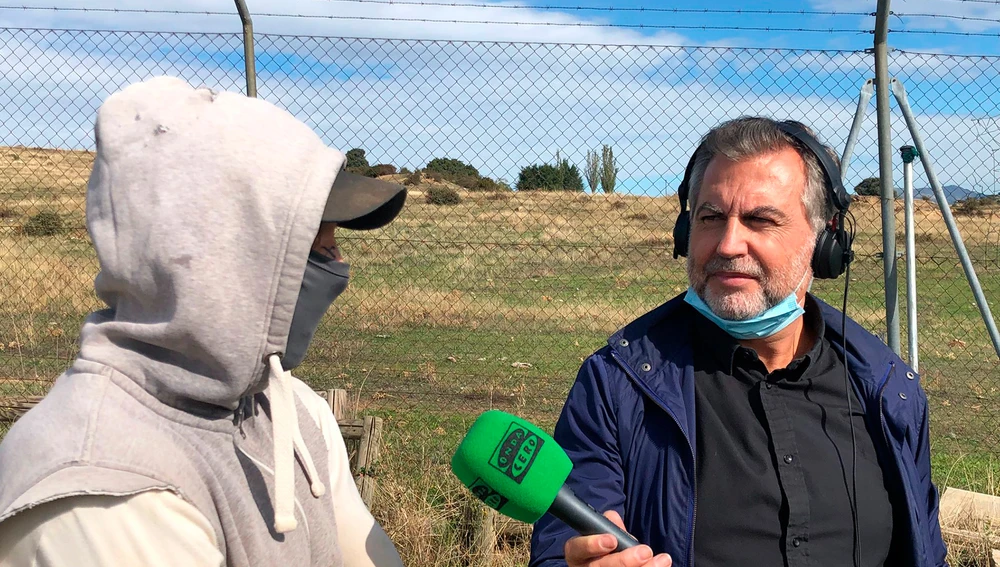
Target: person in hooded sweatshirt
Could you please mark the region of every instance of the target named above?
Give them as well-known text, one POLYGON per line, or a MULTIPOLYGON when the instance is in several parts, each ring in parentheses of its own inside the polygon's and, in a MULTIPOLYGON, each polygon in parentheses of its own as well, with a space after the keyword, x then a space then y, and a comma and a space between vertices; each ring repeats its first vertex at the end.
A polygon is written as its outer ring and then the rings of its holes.
POLYGON ((273 104, 238 94, 193 87, 178 78, 160 77, 130 86, 108 98, 99 109, 95 125, 96 157, 87 188, 87 224, 100 264, 94 288, 107 307, 90 315, 82 326, 79 355, 42 401, 14 425, 0 446, 0 564, 16 566, 343 566, 401 566, 397 550, 366 508, 354 484, 340 430, 325 401, 288 372, 301 362, 322 315, 347 284, 348 268, 336 246, 334 229, 374 229, 389 223, 401 211, 406 193, 400 186, 347 174, 344 154, 326 146, 310 128, 273 104))

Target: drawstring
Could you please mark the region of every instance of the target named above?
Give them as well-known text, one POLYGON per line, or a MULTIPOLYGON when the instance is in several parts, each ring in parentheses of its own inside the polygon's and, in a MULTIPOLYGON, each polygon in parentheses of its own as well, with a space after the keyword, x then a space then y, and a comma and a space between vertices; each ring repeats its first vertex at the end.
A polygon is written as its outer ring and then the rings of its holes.
POLYGON ((295 395, 291 380, 291 374, 281 367, 279 356, 275 354, 268 357, 270 374, 267 388, 271 409, 274 456, 274 528, 277 533, 286 533, 297 528, 294 512, 295 495, 293 462, 296 454, 302 464, 314 498, 325 494, 325 485, 321 482, 311 455, 303 440, 298 424, 298 413, 295 406, 295 395))

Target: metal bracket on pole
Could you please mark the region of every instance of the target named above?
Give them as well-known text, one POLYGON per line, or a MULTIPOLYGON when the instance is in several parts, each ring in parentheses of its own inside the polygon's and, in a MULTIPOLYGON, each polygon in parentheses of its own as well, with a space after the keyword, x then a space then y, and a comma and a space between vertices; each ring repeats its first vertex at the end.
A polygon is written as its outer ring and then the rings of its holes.
POLYGON ((857 108, 854 119, 844 150, 841 161, 841 168, 842 178, 846 176, 848 168, 864 117, 865 111, 874 93, 874 79, 868 79, 861 88, 857 108))
POLYGON ((972 263, 940 183, 936 176, 930 157, 924 146, 916 121, 908 103, 904 85, 894 77, 891 82, 893 94, 902 112, 913 141, 931 186, 968 281, 998 357, 1000 359, 1000 335, 972 263))
POLYGON ((246 73, 247 95, 253 97, 257 97, 255 64, 254 47, 253 26, 251 16, 244 0, 235 0, 236 4, 243 26, 244 50, 246 73))

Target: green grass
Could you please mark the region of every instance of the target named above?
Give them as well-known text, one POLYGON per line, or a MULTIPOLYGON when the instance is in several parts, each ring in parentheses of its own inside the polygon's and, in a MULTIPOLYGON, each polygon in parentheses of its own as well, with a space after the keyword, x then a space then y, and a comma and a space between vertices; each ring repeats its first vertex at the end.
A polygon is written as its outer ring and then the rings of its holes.
MULTIPOLYGON (((551 429, 582 360, 625 323, 686 289, 684 263, 671 258, 671 232, 677 208, 673 199, 599 195, 515 194, 504 200, 464 192, 462 205, 434 208, 414 194, 399 220, 381 231, 343 235, 342 248, 353 266, 351 287, 325 317, 307 360, 295 373, 319 389, 346 388, 361 413, 381 415, 386 423, 380 493, 374 510, 414 565, 456 565, 462 491, 446 469, 451 452, 476 415, 491 407, 518 413, 551 429)), ((83 188, 90 157, 16 149, 23 159, 0 163, 0 206, 13 212, 0 222, 0 397, 39 395, 75 355, 79 327, 87 313, 101 306, 90 289, 98 266, 82 226, 83 188), (38 210, 58 210, 75 229, 59 236, 32 238, 20 233, 17 227, 38 210), (53 169, 52 162, 72 169, 53 169)), ((921 375, 930 402, 934 478, 939 484, 995 492, 1000 472, 1000 368, 939 215, 929 203, 918 203, 918 291, 921 375)), ((857 259, 852 268, 849 315, 884 337, 884 298, 877 201, 861 199, 852 209, 858 218, 857 259)), ((993 311, 1000 314, 1000 213, 958 219, 993 311)), ((844 280, 816 281, 813 291, 839 309, 844 280)), ((900 279, 899 309, 905 350, 905 283, 900 279)), ((515 547, 505 556, 511 565, 523 562, 524 547, 515 547)))

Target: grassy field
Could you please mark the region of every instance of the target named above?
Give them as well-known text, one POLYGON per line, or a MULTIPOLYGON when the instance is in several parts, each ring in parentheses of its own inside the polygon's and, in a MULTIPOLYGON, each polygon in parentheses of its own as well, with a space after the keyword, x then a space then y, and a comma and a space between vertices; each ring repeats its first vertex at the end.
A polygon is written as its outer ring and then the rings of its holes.
MULTIPOLYGON (((313 350, 297 374, 317 388, 345 387, 361 413, 381 414, 387 424, 375 510, 411 565, 463 565, 461 516, 465 496, 447 470, 451 452, 474 418, 488 407, 510 410, 551 429, 581 361, 623 324, 686 289, 683 263, 671 258, 671 232, 677 209, 675 198, 577 194, 464 193, 461 205, 441 207, 424 203, 425 184, 412 187, 409 203, 397 223, 371 234, 345 234, 341 245, 353 266, 351 287, 323 322, 313 350)), ((84 228, 84 189, 92 158, 91 153, 0 147, 0 341, 0 400, 42 394, 74 354, 79 325, 86 313, 99 306, 91 288, 97 265, 84 228), (28 236, 21 228, 42 210, 59 212, 66 228, 53 236, 28 236)), ((920 368, 931 406, 934 478, 940 484, 996 493, 1000 447, 1000 369, 936 205, 920 201, 916 208, 920 368)), ((875 333, 885 334, 879 203, 863 197, 852 208, 857 219, 857 258, 851 273, 849 314, 875 333)), ((1000 311, 1000 211, 987 209, 957 218, 994 313, 1000 311)), ((818 296, 840 306, 844 278, 814 284, 818 296)), ((514 542, 501 552, 498 565, 524 564, 524 543, 514 542)), ((905 286, 901 278, 899 303, 905 344, 905 286)), ((897 206, 897 226, 903 227, 902 201, 897 206)))

